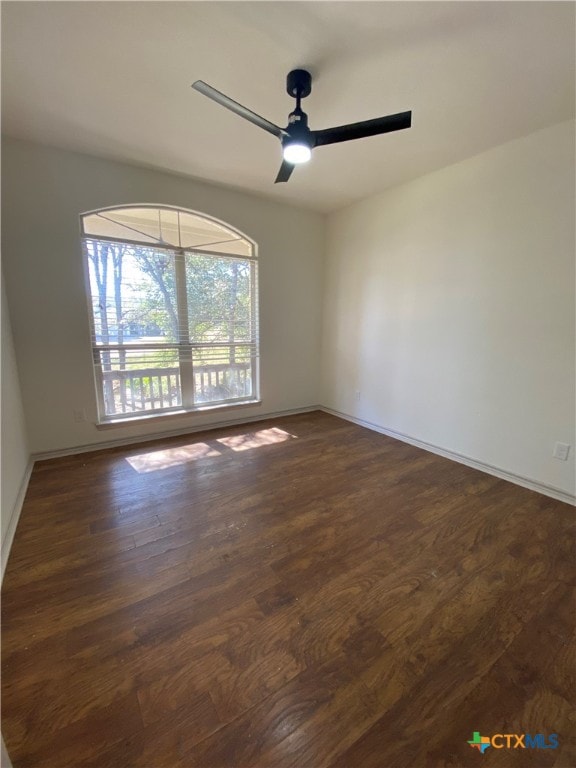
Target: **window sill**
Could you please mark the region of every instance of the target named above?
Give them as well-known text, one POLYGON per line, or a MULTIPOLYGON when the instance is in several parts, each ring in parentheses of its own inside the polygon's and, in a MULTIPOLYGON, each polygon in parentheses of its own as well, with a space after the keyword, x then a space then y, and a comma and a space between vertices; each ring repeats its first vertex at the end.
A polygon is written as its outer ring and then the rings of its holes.
POLYGON ((164 413, 149 414, 144 416, 139 416, 125 417, 98 422, 95 425, 98 430, 106 430, 133 425, 141 425, 148 422, 157 422, 172 421, 180 419, 184 416, 188 416, 203 415, 209 413, 214 413, 223 412, 261 405, 262 399, 255 399, 236 403, 229 403, 203 406, 192 410, 181 410, 164 413))

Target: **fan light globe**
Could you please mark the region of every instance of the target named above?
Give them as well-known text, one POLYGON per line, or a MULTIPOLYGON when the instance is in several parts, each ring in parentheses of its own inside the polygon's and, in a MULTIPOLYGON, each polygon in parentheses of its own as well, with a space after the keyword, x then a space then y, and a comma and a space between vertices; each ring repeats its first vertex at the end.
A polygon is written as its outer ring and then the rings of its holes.
POLYGON ((311 157, 311 150, 306 144, 296 142, 285 145, 283 148, 283 159, 292 164, 301 164, 309 161, 311 157))

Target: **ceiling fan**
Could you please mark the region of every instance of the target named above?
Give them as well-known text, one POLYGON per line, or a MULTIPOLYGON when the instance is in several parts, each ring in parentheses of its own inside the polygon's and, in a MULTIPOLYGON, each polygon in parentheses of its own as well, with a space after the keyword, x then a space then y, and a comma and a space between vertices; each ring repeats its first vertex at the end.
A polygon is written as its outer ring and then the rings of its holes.
POLYGON ((290 113, 287 128, 281 128, 247 108, 200 80, 193 83, 192 87, 211 99, 280 139, 283 150, 283 161, 274 183, 288 181, 295 165, 306 162, 310 159, 312 149, 316 147, 405 129, 411 126, 411 111, 405 112, 317 131, 308 129, 308 118, 301 108, 301 100, 311 93, 312 78, 308 71, 300 69, 290 71, 287 77, 287 93, 296 99, 296 108, 290 113))

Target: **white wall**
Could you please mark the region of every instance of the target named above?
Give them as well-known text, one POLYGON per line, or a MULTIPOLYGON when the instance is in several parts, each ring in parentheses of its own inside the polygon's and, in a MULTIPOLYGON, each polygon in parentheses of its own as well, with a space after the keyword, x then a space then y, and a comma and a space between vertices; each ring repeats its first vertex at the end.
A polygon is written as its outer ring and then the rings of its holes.
POLYGON ((2 569, 6 566, 5 559, 10 546, 28 477, 29 455, 26 427, 20 391, 20 385, 14 349, 8 306, 2 280, 1 315, 1 473, 2 477, 1 490, 1 515, 2 569))
POLYGON ((574 494, 575 354, 574 260, 575 254, 574 123, 569 121, 517 140, 354 205, 329 216, 324 311, 321 403, 335 410, 568 493, 574 494), (573 445, 569 462, 561 462, 551 457, 555 440, 573 445))
POLYGON ((8 295, 13 298, 12 321, 32 453, 56 450, 211 424, 235 418, 247 418, 313 405, 318 402, 321 278, 325 217, 244 193, 178 176, 19 141, 5 140, 3 147, 3 256, 8 295), (129 203, 160 203, 192 209, 220 218, 258 242, 261 307, 261 405, 214 415, 189 414, 177 419, 104 430, 95 429, 96 410, 79 234, 79 213, 97 208, 129 203), (72 410, 87 409, 90 423, 74 423, 72 410))

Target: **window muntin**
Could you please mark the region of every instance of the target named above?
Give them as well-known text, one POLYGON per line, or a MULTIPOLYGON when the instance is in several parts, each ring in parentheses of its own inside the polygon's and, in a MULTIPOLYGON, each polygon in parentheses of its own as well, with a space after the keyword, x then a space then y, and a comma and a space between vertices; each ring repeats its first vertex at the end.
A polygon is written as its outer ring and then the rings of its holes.
POLYGON ((252 242, 218 222, 185 211, 140 206, 90 213, 82 217, 83 245, 89 284, 93 355, 100 419, 106 421, 221 405, 254 402, 258 397, 257 263, 252 242), (175 241, 195 244, 175 247, 175 241))

